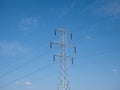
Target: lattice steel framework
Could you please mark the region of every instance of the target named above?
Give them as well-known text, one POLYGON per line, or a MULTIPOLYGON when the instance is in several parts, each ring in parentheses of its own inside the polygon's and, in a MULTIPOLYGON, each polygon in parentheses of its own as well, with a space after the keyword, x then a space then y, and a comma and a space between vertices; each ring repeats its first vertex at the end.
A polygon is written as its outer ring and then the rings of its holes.
POLYGON ((70 39, 72 39, 72 33, 68 32, 63 28, 61 29, 55 29, 54 34, 56 37, 57 32, 60 32, 61 38, 61 40, 59 41, 50 42, 50 47, 51 49, 53 44, 60 45, 61 49, 61 53, 59 54, 54 54, 53 57, 54 63, 56 58, 56 57, 60 57, 60 64, 59 71, 60 77, 58 86, 58 90, 71 90, 70 83, 69 75, 68 72, 69 68, 68 61, 70 59, 73 65, 73 57, 69 56, 67 53, 67 49, 68 47, 72 47, 74 49, 74 53, 76 53, 76 47, 74 46, 69 45, 67 42, 67 34, 71 35, 70 36, 70 39))

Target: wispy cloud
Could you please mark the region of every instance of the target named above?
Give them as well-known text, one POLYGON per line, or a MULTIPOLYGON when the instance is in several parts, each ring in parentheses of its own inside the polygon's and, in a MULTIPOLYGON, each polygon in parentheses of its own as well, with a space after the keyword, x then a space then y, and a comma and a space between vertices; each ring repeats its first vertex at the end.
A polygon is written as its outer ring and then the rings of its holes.
POLYGON ((32 87, 32 82, 31 81, 27 81, 23 84, 28 88, 31 89, 32 87))
POLYGON ((112 72, 117 72, 117 69, 112 69, 112 72))
POLYGON ((118 76, 119 74, 119 70, 115 68, 112 69, 113 74, 118 76))
POLYGON ((61 11, 59 15, 60 18, 65 16, 69 14, 70 12, 71 11, 75 8, 76 4, 75 0, 74 2, 70 3, 72 4, 68 6, 69 5, 67 5, 62 8, 61 7, 61 11))
POLYGON ((110 18, 113 17, 114 18, 115 17, 119 17, 120 15, 120 1, 118 0, 103 0, 105 1, 101 0, 95 0, 95 1, 91 3, 84 7, 85 8, 81 10, 82 13, 85 14, 83 13, 91 14, 97 16, 110 18))
POLYGON ((17 42, 13 42, 3 41, 5 42, 0 42, 0 53, 3 54, 9 55, 12 56, 24 54, 28 53, 30 50, 31 49, 29 49, 23 45, 17 42))
POLYGON ((15 83, 16 85, 20 85, 22 84, 18 81, 16 81, 15 83))
POLYGON ((27 80, 24 84, 28 86, 31 86, 32 84, 32 82, 28 81, 27 80))
POLYGON ((34 84, 30 81, 28 81, 22 82, 17 81, 14 83, 18 86, 24 86, 30 89, 32 88, 32 84, 34 84))
POLYGON ((36 17, 25 17, 21 19, 18 26, 19 26, 19 30, 30 30, 38 26, 40 22, 40 19, 36 17))
POLYGON ((91 36, 87 35, 83 38, 86 40, 90 40, 91 38, 91 36))
POLYGON ((95 9, 95 13, 97 13, 99 15, 106 16, 110 16, 115 17, 120 15, 120 1, 112 1, 114 2, 109 2, 106 4, 102 5, 98 8, 95 9))
POLYGON ((53 15, 54 14, 57 18, 61 18, 68 15, 76 6, 76 2, 77 4, 76 0, 74 0, 74 1, 69 4, 70 5, 67 4, 61 7, 57 8, 49 8, 49 12, 53 15))

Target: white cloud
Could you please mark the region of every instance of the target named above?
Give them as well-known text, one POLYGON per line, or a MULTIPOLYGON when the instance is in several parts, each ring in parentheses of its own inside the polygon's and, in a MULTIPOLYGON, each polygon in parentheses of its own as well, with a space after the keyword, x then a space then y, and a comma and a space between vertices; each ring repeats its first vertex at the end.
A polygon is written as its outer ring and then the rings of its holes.
POLYGON ((27 80, 24 84, 28 86, 31 86, 32 84, 32 82, 28 81, 27 80))
POLYGON ((90 36, 86 35, 85 38, 86 40, 90 40, 92 38, 90 36))
POLYGON ((18 86, 24 86, 30 89, 32 89, 32 82, 31 81, 27 81, 23 82, 16 81, 15 84, 18 86))
POLYGON ((21 19, 19 24, 18 27, 19 25, 19 30, 30 30, 38 26, 40 22, 40 19, 37 17, 25 17, 21 19))
POLYGON ((5 42, 0 42, 0 53, 3 54, 9 55, 12 56, 23 54, 25 54, 29 52, 30 50, 22 45, 22 44, 16 42, 12 42, 4 41, 5 42))

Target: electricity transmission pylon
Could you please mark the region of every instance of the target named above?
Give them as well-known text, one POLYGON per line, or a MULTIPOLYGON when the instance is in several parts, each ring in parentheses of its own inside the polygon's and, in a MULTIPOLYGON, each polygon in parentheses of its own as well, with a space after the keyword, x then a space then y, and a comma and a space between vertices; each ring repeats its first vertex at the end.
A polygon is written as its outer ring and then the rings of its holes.
POLYGON ((67 42, 67 34, 71 35, 70 36, 70 39, 72 39, 72 33, 67 32, 64 28, 60 29, 55 29, 54 33, 55 37, 58 31, 59 33, 60 31, 61 39, 60 41, 50 42, 50 47, 51 49, 53 44, 60 45, 61 47, 61 52, 62 53, 53 55, 53 59, 55 62, 56 57, 60 57, 60 65, 59 70, 60 78, 58 86, 58 90, 71 90, 70 85, 70 83, 68 71, 69 68, 68 61, 70 59, 73 65, 73 57, 69 56, 67 53, 67 48, 70 47, 68 46, 73 47, 75 54, 76 52, 76 47, 74 46, 69 45, 67 42))

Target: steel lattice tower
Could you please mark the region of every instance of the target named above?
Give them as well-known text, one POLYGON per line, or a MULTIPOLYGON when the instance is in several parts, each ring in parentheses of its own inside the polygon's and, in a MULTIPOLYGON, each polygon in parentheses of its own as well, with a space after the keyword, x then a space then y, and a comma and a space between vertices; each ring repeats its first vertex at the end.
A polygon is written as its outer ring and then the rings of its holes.
POLYGON ((70 85, 70 81, 68 71, 69 67, 68 62, 69 58, 72 62, 73 65, 73 57, 69 56, 67 53, 67 49, 69 46, 74 48, 74 52, 76 53, 76 47, 69 45, 68 46, 67 39, 67 34, 71 35, 70 36, 70 39, 72 39, 72 33, 67 32, 64 28, 60 29, 55 29, 54 33, 56 37, 57 32, 60 32, 61 36, 61 40, 57 42, 58 41, 52 42, 50 42, 50 48, 52 48, 52 44, 60 45, 61 47, 61 52, 62 53, 53 55, 53 60, 55 61, 56 58, 54 57, 60 57, 60 65, 59 70, 60 78, 58 88, 58 90, 71 90, 70 85))

